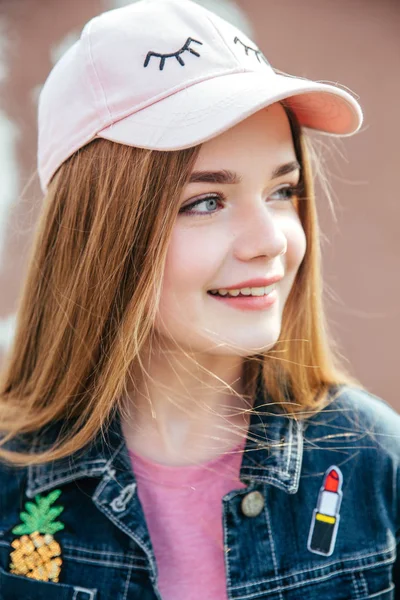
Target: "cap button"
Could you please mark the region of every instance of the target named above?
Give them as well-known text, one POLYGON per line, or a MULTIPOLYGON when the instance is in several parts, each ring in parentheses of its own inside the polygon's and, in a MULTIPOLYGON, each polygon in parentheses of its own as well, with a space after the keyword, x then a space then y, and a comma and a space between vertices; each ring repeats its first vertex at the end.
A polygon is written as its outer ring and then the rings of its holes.
POLYGON ((263 495, 258 491, 252 491, 247 494, 242 500, 241 504, 241 508, 244 515, 248 517, 255 517, 259 515, 262 511, 264 507, 265 501, 263 495))

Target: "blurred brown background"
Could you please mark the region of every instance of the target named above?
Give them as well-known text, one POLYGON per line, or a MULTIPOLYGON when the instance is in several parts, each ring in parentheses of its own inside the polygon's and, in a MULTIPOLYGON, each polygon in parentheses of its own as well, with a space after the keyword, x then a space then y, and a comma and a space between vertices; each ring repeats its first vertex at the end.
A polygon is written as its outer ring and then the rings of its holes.
MULTIPOLYGON (((243 0, 198 0, 205 5, 245 30, 254 40, 274 67, 286 72, 313 79, 340 83, 357 94, 364 110, 365 120, 362 130, 355 137, 339 139, 313 134, 323 155, 337 218, 332 216, 326 196, 319 187, 319 212, 323 234, 325 293, 331 327, 350 369, 371 392, 383 398, 400 411, 400 399, 398 393, 400 313, 399 241, 400 207, 398 196, 400 165, 399 139, 400 57, 400 2, 395 0, 243 0)), ((35 172, 36 164, 36 110, 38 93, 54 62, 78 37, 85 22, 98 13, 129 3, 122 0, 0 0, 0 362, 13 336, 15 307, 23 277, 42 196, 35 172)))

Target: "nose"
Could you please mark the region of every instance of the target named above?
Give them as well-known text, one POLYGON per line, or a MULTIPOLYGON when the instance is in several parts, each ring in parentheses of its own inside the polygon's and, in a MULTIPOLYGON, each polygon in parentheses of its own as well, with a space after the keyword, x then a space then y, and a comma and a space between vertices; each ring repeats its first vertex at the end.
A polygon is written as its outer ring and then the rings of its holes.
POLYGON ((282 227, 283 221, 283 216, 270 209, 265 204, 264 200, 255 206, 255 203, 247 207, 246 214, 239 215, 235 226, 236 237, 235 235, 235 253, 237 257, 242 260, 249 260, 254 257, 265 256, 272 258, 285 254, 287 250, 287 238, 282 227))

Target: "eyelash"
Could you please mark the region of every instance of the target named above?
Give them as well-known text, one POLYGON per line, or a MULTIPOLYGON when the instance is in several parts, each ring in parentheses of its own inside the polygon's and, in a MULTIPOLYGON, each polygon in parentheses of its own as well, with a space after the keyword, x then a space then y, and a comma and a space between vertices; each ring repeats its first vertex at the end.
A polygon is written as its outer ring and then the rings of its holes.
MULTIPOLYGON (((199 213, 189 209, 206 202, 209 200, 216 199, 220 201, 226 201, 225 194, 218 194, 210 194, 207 196, 201 198, 190 204, 186 205, 179 210, 180 214, 192 215, 207 216, 212 216, 217 211, 209 212, 204 212, 199 213)), ((292 186, 293 185, 276 190, 273 195, 284 192, 284 193, 288 192, 290 196, 284 200, 287 202, 289 202, 300 193, 300 185, 292 186)))
POLYGON ((160 58, 159 70, 163 70, 165 63, 167 58, 175 57, 177 59, 181 66, 184 66, 185 64, 180 55, 187 51, 193 54, 198 57, 201 55, 189 46, 192 41, 203 46, 203 42, 190 37, 186 39, 186 43, 182 47, 182 48, 175 52, 169 54, 165 54, 157 53, 152 51, 148 52, 143 66, 147 67, 150 61, 152 56, 160 58))

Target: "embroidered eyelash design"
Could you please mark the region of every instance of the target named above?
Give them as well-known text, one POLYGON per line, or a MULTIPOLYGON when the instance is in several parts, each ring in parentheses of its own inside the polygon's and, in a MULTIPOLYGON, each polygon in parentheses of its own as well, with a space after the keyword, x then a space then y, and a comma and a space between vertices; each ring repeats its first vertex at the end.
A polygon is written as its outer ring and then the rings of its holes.
POLYGON ((260 57, 261 56, 264 61, 270 66, 270 64, 261 51, 259 50, 246 45, 236 36, 234 39, 234 43, 240 42, 245 49, 246 55, 248 55, 250 49, 254 52, 256 56, 258 61, 261 62, 260 57))
POLYGON ((198 57, 201 55, 193 49, 189 47, 190 43, 193 42, 203 45, 202 42, 189 37, 186 42, 181 49, 176 52, 169 54, 162 54, 151 51, 147 54, 144 64, 144 67, 147 67, 149 63, 152 56, 158 57, 161 59, 159 69, 163 70, 166 59, 174 56, 183 67, 185 64, 180 55, 187 50, 188 51, 198 57))

